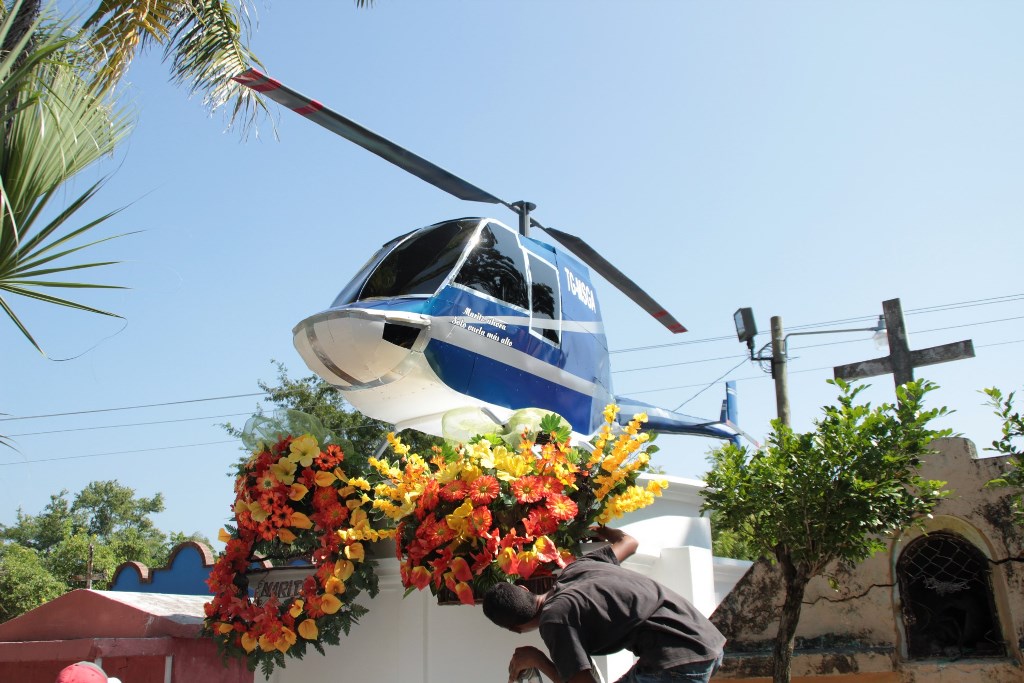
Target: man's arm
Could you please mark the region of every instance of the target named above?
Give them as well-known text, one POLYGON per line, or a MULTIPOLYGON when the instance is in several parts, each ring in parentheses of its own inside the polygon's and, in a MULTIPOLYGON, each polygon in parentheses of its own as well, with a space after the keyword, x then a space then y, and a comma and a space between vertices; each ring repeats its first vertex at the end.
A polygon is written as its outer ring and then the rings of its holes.
POLYGON ((605 526, 597 526, 592 529, 593 534, 600 539, 609 542, 611 548, 613 553, 620 563, 635 553, 638 547, 639 543, 635 538, 618 529, 605 526))
POLYGON ((597 683, 597 679, 593 675, 592 671, 588 669, 581 670, 568 679, 563 681, 551 659, 535 646, 523 646, 516 649, 509 665, 509 683, 513 682, 524 669, 536 668, 554 683, 597 683))

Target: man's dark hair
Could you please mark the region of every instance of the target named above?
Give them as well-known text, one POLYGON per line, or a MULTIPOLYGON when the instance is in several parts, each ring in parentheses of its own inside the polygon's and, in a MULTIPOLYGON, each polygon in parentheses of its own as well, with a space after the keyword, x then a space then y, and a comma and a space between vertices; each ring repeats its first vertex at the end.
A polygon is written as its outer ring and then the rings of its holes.
POLYGON ((537 613, 536 596, 518 586, 505 582, 501 582, 491 587, 484 596, 482 605, 485 616, 498 626, 509 628, 520 626, 532 620, 537 613))

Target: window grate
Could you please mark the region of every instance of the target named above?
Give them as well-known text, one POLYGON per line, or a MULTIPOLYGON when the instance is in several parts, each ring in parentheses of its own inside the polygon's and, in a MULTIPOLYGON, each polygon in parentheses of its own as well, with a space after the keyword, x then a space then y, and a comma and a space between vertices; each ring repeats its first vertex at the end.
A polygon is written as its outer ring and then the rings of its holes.
POLYGON ((988 564, 981 552, 963 538, 951 533, 931 533, 911 543, 902 554, 897 564, 897 572, 902 598, 902 612, 910 657, 917 658, 977 656, 1004 656, 1005 647, 1000 631, 992 594, 988 564))

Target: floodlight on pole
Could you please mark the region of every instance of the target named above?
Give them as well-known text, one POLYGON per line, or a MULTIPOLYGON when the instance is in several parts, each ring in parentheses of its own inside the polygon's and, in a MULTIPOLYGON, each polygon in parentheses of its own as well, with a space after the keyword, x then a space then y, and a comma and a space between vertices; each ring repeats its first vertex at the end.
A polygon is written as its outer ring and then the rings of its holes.
POLYGON ((739 308, 733 316, 739 341, 747 343, 751 360, 760 362, 771 361, 771 375, 775 382, 778 419, 787 427, 791 425, 788 395, 787 363, 788 359, 788 338, 794 336, 864 332, 874 332, 873 340, 878 344, 879 336, 886 340, 886 325, 884 315, 880 316, 874 327, 818 330, 795 332, 784 334, 781 317, 776 316, 771 319, 772 340, 771 345, 771 356, 764 356, 765 347, 755 356, 753 339, 757 332, 756 325, 751 308, 739 308))

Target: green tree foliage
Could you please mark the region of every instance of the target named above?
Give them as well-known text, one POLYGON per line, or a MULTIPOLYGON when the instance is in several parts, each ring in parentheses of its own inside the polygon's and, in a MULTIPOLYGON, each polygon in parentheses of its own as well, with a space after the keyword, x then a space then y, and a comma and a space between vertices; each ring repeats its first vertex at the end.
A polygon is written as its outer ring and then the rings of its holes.
MULTIPOLYGON (((347 462, 364 469, 366 459, 374 454, 388 432, 393 430, 392 426, 384 422, 370 418, 360 413, 345 401, 340 391, 315 374, 295 380, 290 378, 286 367, 282 363, 274 362, 277 372, 277 385, 272 385, 262 381, 258 383, 261 389, 266 392, 270 401, 281 409, 297 410, 317 418, 324 426, 342 441, 342 447, 347 462)), ((412 448, 414 453, 428 454, 433 444, 440 444, 441 440, 414 430, 406 430, 400 433, 403 442, 412 448)), ((232 435, 239 436, 242 431, 229 424, 225 426, 232 435)))
MULTIPOLYGON (((151 516, 164 510, 163 496, 159 493, 149 498, 136 496, 134 490, 115 481, 94 481, 71 499, 67 490, 51 495, 50 501, 38 515, 30 515, 19 509, 15 523, 9 526, 0 524, 0 611, 4 621, 65 592, 70 587, 83 587, 92 545, 92 573, 101 573, 109 580, 117 566, 127 561, 137 561, 152 567, 163 567, 172 548, 182 541, 195 540, 210 544, 201 534, 172 533, 168 536, 154 525, 151 516)), ((94 587, 103 588, 107 586, 106 580, 94 581, 94 587)))
POLYGON ((728 443, 710 455, 711 471, 705 476, 704 509, 717 511, 720 526, 738 535, 757 556, 774 559, 780 567, 786 591, 773 656, 773 678, 776 683, 789 682, 794 639, 805 589, 811 578, 824 574, 831 563, 855 564, 886 547, 881 536, 901 530, 929 512, 943 495, 944 482, 924 480, 918 474, 922 456, 932 452, 929 446, 934 439, 951 434, 948 430, 932 430, 928 423, 947 412, 945 408, 924 410, 923 399, 936 386, 927 382, 912 382, 897 388, 897 405, 884 404, 876 408, 855 401, 863 386, 854 387, 838 379, 838 405, 825 407, 812 432, 799 434, 775 420, 766 445, 755 453, 728 443))
POLYGON ((1000 438, 993 441, 991 447, 986 449, 1007 457, 1007 472, 989 482, 988 486, 1004 486, 1017 488, 1013 498, 1018 520, 1024 520, 1024 447, 1024 418, 1015 406, 1015 392, 1005 395, 995 387, 983 390, 989 399, 988 403, 1002 422, 1000 438))
POLYGON ((14 543, 0 544, 0 622, 4 622, 36 607, 68 591, 68 586, 52 575, 44 566, 36 550, 14 543))

